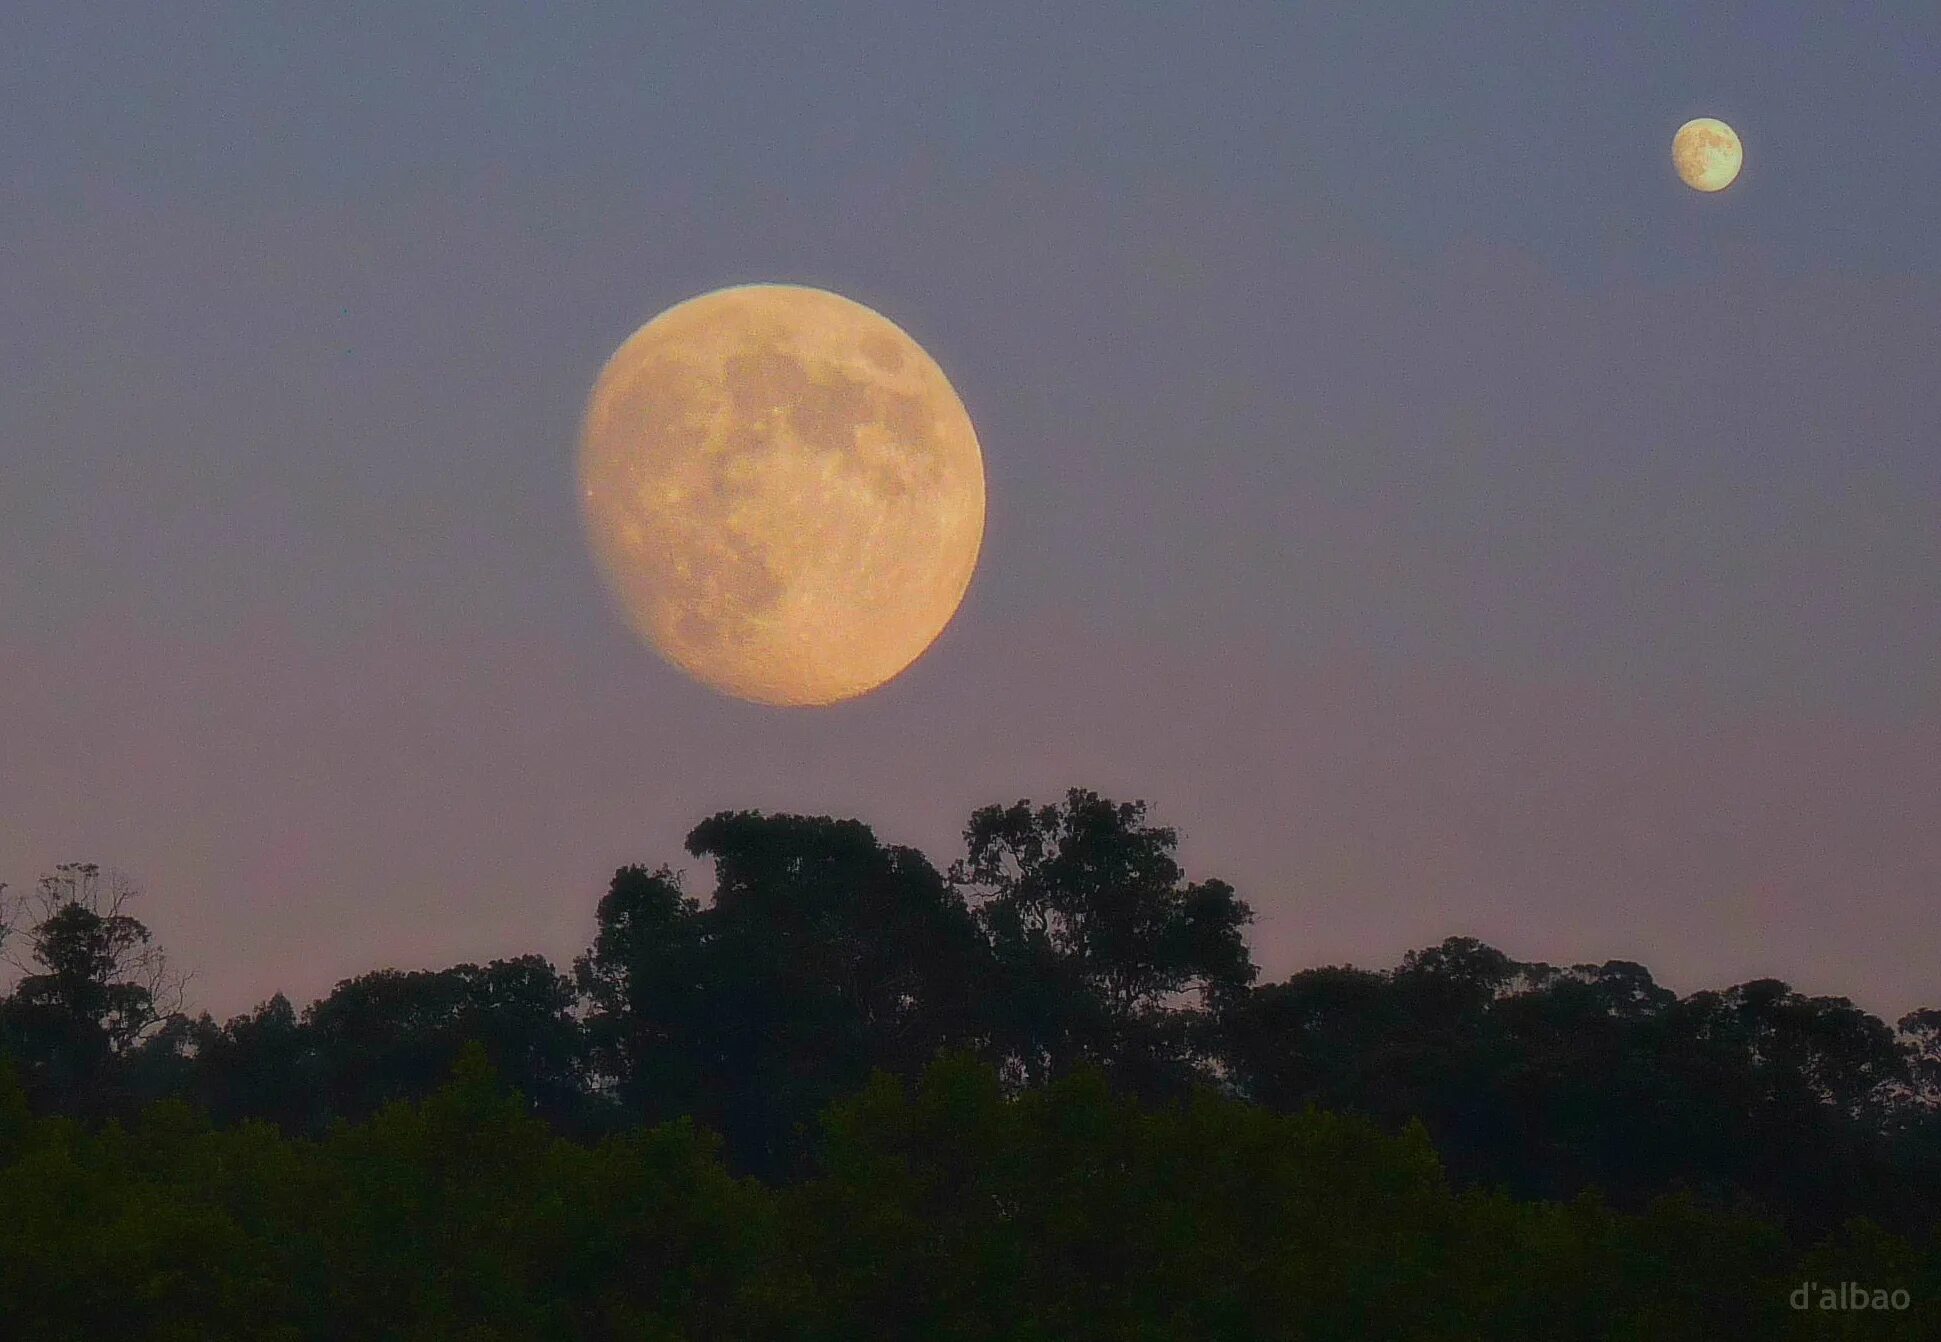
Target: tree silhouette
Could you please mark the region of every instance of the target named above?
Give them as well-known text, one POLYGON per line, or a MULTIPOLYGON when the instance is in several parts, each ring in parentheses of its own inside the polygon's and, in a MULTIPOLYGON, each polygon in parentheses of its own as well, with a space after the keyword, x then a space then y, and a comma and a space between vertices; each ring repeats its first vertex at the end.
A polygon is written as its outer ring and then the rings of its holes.
POLYGON ((1224 881, 1186 882, 1176 858, 1177 832, 1147 823, 1144 802, 1117 803, 1076 788, 1059 804, 1034 807, 1029 801, 978 809, 965 832, 966 856, 952 867, 951 880, 965 894, 990 942, 999 978, 990 997, 999 1048, 1012 1075, 1038 1086, 1090 1060, 1143 1091, 1178 1091, 1196 1076, 1195 1026, 1202 1018, 1182 1002, 1195 994, 1202 1009, 1216 1009, 1241 994, 1256 974, 1242 934, 1252 912, 1224 881))
MULTIPOLYGON (((480 966, 466 963, 442 971, 379 971, 342 982, 304 1013, 303 1021, 333 1116, 362 1117, 395 1100, 419 1098, 435 1089, 467 1045, 478 1044, 498 1072, 513 1082, 544 1115, 567 1123, 579 1117, 583 1047, 572 984, 540 956, 528 955, 480 966)), ((275 1038, 280 1022, 260 1021, 256 1041, 266 1045, 275 1038)))
POLYGON ((353 1106, 344 1097, 332 1102, 324 1062, 311 1031, 302 1023, 288 998, 279 993, 252 1011, 219 1025, 204 1014, 190 1028, 186 1045, 184 1093, 222 1123, 252 1118, 272 1122, 290 1134, 320 1135, 332 1113, 347 1113, 353 1106))
MULTIPOLYGON (((1523 1229, 1558 1250, 1553 1287, 1595 1318, 1608 1285, 1577 1276, 1598 1203, 1660 1226, 1669 1243, 1732 1242, 1742 1259, 1716 1271, 1750 1281, 1763 1248, 1718 1227, 1750 1211, 1796 1247, 1863 1215, 1898 1233, 1926 1234, 1941 1203, 1941 1012, 1910 1012, 1894 1030, 1844 998, 1808 996, 1770 978, 1679 997, 1631 961, 1552 967, 1460 936, 1410 952, 1391 970, 1328 966, 1258 985, 1244 936, 1249 909, 1223 881, 1186 879, 1175 834, 1134 804, 1073 790, 1059 804, 980 808, 947 876, 919 851, 883 842, 864 824, 831 818, 723 811, 693 828, 686 851, 712 868, 711 888, 693 895, 669 867, 622 867, 598 903, 594 941, 566 978, 540 956, 355 976, 301 1011, 280 995, 223 1024, 177 1011, 180 984, 129 907, 132 886, 89 865, 58 868, 29 897, 0 899, 21 978, 0 1004, 0 1070, 0 1166, 28 1132, 79 1134, 103 1117, 132 1122, 147 1101, 184 1099, 223 1131, 248 1132, 256 1119, 311 1142, 435 1095, 469 1048, 519 1091, 522 1119, 580 1144, 689 1119, 720 1135, 728 1169, 794 1188, 817 1178, 832 1137, 815 1119, 881 1075, 911 1083, 945 1052, 969 1067, 923 1103, 1010 1106, 1092 1077, 1124 1100, 1183 1102, 1208 1083, 1253 1114, 1351 1114, 1394 1136, 1421 1126, 1460 1198, 1509 1198, 1556 1205, 1523 1229), (38 1129, 29 1114, 78 1116, 88 1127, 38 1129)), ((129 1243, 129 1271, 176 1271, 175 1244, 195 1236, 159 1210, 129 1243)), ((1015 1254, 1023 1192, 991 1184, 1000 1222, 974 1253, 1015 1254)), ((165 1161, 201 1140, 173 1117, 145 1128, 165 1161)), ((643 1287, 612 1317, 673 1318, 668 1301, 643 1287)), ((1073 1123, 1132 1121, 1126 1109, 1073 1104, 1058 1111, 1073 1123)), ((1032 1319, 1077 1337, 1084 1329, 1054 1301, 1032 1319)), ((880 1210, 912 1237, 928 1234, 916 1212, 880 1210)), ((1050 1219, 1089 1205, 1071 1188, 1043 1212, 1050 1219)), ((974 1148, 1001 1135, 975 1123, 957 1134, 974 1148)), ((223 1157, 247 1167, 268 1147, 243 1144, 223 1157)), ((890 1164, 885 1198, 919 1167, 890 1164)), ((880 1251, 861 1225, 843 1253, 880 1251)), ((973 1170, 937 1167, 923 1178, 973 1180, 973 1170)), ((559 1264, 516 1267, 530 1285, 559 1264)), ((297 1271, 302 1255, 251 1271, 297 1271)), ((490 1291, 465 1308, 491 1315, 490 1291)))
POLYGON ((622 868, 599 907, 596 943, 578 965, 578 981, 591 1002, 588 1026, 617 1094, 631 1112, 660 1116, 691 1112, 723 1130, 734 1158, 745 1168, 772 1174, 801 1165, 806 1126, 822 1105, 860 1084, 873 1069, 907 1070, 922 1065, 942 1046, 975 1040, 979 1027, 975 1011, 985 956, 974 925, 955 892, 921 853, 881 844, 867 826, 848 820, 724 812, 697 826, 686 841, 689 853, 715 863, 716 887, 707 906, 684 894, 673 872, 622 868))
POLYGON ((1686 1188, 1718 1206, 1748 1199, 1810 1233, 1866 1210, 1904 1224, 1920 1224, 1922 1202, 1941 1193, 1941 1165, 1927 1153, 1918 1125, 1892 1119, 1908 1110, 1914 1053, 1883 1024, 1842 998, 1806 997, 1771 979, 1679 998, 1629 961, 1563 968, 1518 962, 1470 938, 1454 938, 1410 955, 1389 973, 1340 968, 1308 970, 1250 993, 1223 1014, 1219 1034, 1236 1087, 1256 1102, 1287 1112, 1311 1105, 1366 1114, 1393 1128, 1421 1119, 1459 1179, 1505 1184, 1520 1196, 1568 1198, 1593 1188, 1634 1209, 1666 1191, 1686 1188))
POLYGON ((1906 1014, 1897 1024, 1897 1032, 1909 1060, 1909 1074, 1905 1099, 1922 1111, 1941 1110, 1941 1009, 1925 1008, 1906 1014))
POLYGON ((628 1114, 653 1119, 691 1112, 700 1099, 704 1058, 696 1044, 703 1032, 703 1003, 711 967, 699 902, 683 892, 679 875, 668 868, 629 866, 617 870, 596 910, 597 933, 592 948, 574 963, 579 995, 589 1004, 585 1024, 592 1065, 601 1086, 615 1096, 628 1114))
POLYGON ((31 896, 11 897, 0 888, 0 926, 10 947, 25 943, 26 955, 9 949, 8 960, 24 973, 0 1008, 0 1042, 28 1067, 30 1090, 78 1113, 102 1113, 118 1101, 112 1090, 114 1066, 178 1014, 187 980, 174 972, 146 926, 127 911, 139 892, 124 875, 89 864, 66 864, 43 876, 31 896))

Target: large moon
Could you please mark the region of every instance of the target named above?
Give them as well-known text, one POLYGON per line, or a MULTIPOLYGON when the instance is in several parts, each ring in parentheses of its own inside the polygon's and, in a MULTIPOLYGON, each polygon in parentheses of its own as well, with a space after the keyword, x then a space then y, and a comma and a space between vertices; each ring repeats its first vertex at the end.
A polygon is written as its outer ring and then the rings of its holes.
POLYGON ((583 512, 595 558, 633 627, 668 661, 719 692, 768 705, 824 705, 862 695, 901 673, 929 647, 952 618, 970 584, 986 520, 983 460, 970 418, 941 368, 907 333, 876 311, 831 292, 796 285, 756 284, 713 291, 661 312, 624 342, 598 376, 583 419, 578 462, 583 512))
POLYGON ((1712 192, 1723 190, 1737 178, 1743 162, 1743 148, 1735 131, 1727 124, 1714 118, 1703 117, 1688 121, 1678 129, 1673 139, 1672 156, 1677 173, 1687 185, 1699 191, 1712 192))

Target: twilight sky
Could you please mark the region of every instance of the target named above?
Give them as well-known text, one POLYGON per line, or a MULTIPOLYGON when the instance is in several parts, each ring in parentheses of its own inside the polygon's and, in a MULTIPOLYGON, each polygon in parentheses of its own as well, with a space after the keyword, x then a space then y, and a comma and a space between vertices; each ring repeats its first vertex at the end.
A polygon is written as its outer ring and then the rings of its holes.
POLYGON ((1682 991, 1768 973, 1893 1015, 1941 996, 1941 158, 1941 11, 1933 5, 1750 4, 1362 6, 737 5, 340 4, 322 7, 12 0, 0 12, 0 879, 23 885, 64 859, 118 866, 149 891, 142 912, 218 1016, 284 989, 301 1003, 362 970, 585 948, 604 880, 623 861, 674 861, 692 823, 730 805, 852 815, 947 862, 971 807, 1082 786, 1145 799, 1184 832, 1189 870, 1232 880, 1260 914, 1252 938, 1267 977, 1334 960, 1386 966, 1407 948, 1467 932, 1527 959, 1638 958, 1682 991), (825 285, 890 315, 943 364, 980 430, 991 491, 983 564, 959 618, 917 666, 878 694, 828 710, 775 710, 715 697, 637 646, 589 563, 573 495, 573 433, 599 364, 642 320, 696 292, 754 279, 825 285), (1748 152, 1738 184, 1708 198, 1675 181, 1669 136, 1702 113, 1733 123, 1748 152))

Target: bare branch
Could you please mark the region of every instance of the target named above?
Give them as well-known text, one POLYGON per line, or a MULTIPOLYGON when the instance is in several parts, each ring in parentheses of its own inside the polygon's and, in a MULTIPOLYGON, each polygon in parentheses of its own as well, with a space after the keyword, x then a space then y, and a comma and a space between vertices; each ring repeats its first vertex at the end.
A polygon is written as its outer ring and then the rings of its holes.
POLYGON ((70 863, 42 876, 32 897, 7 897, 0 886, 0 930, 28 929, 19 950, 7 950, 3 958, 23 974, 16 991, 29 992, 96 1021, 117 1053, 127 1050, 180 1015, 189 978, 171 969, 166 953, 153 940, 148 928, 128 911, 141 890, 124 874, 89 863, 70 863))

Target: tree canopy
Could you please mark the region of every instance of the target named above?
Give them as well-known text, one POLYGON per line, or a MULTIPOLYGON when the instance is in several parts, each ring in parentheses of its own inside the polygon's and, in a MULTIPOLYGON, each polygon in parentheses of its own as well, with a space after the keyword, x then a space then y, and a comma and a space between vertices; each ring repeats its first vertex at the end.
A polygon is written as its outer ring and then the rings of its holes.
POLYGON ((1252 910, 1229 884, 1183 871, 1176 834, 1134 803, 1075 789, 1058 802, 980 808, 947 864, 838 818, 723 811, 691 830, 686 855, 712 869, 710 889, 670 865, 621 867, 595 905, 591 945, 565 973, 539 956, 354 976, 300 1010, 281 994, 226 1022, 189 1014, 128 880, 85 864, 60 868, 0 912, 16 975, 0 1004, 0 1336, 1059 1338, 1825 1336, 1785 1302, 1798 1281, 1865 1281, 1912 1293, 1884 1337, 1941 1332, 1941 1011, 1914 1011, 1892 1027, 1843 998, 1807 996, 1771 978, 1679 996, 1631 961, 1553 967, 1455 936, 1384 969, 1324 965, 1262 984, 1244 936, 1252 910))

